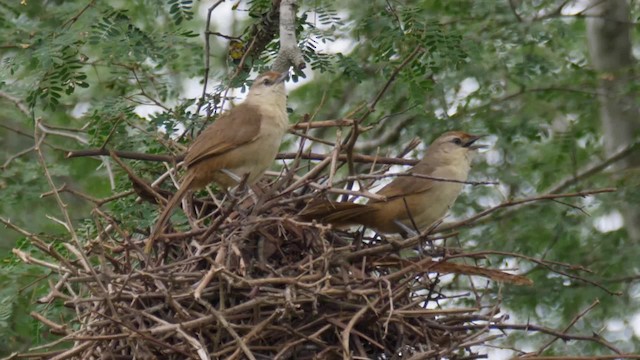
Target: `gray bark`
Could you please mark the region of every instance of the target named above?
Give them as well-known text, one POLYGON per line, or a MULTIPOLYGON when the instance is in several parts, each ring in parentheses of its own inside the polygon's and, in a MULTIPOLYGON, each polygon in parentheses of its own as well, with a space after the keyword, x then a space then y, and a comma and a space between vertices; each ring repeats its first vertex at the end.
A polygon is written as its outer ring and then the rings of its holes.
MULTIPOLYGON (((630 91, 634 75, 632 70, 635 60, 632 55, 630 8, 627 0, 591 0, 591 5, 587 13, 587 36, 591 61, 593 68, 601 73, 599 89, 600 114, 606 155, 609 156, 633 143, 640 131, 638 97, 636 91, 630 91)), ((635 242, 640 242, 640 205, 632 203, 626 203, 621 208, 629 238, 635 242)), ((620 160, 613 166, 616 173, 622 173, 631 168, 640 166, 640 157, 635 153, 620 160)))

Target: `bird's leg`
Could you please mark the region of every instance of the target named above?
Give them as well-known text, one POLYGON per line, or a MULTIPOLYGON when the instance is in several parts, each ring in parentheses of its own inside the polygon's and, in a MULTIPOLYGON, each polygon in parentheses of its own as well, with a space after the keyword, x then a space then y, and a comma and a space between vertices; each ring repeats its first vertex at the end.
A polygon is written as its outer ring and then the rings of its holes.
POLYGON ((404 238, 402 239, 408 239, 408 238, 416 236, 420 234, 415 230, 396 219, 396 220, 392 221, 400 228, 399 234, 404 238))
POLYGON ((413 237, 418 235, 420 232, 420 230, 415 222, 415 221, 412 215, 406 199, 407 198, 403 197, 403 201, 407 215, 413 228, 414 229, 412 229, 396 220, 394 220, 395 223, 401 227, 401 229, 405 231, 413 237))
POLYGON ((255 196, 254 201, 255 199, 257 203, 257 198, 261 198, 265 193, 265 191, 261 186, 256 183, 251 185, 250 188, 255 196))
MULTIPOLYGON (((432 224, 423 232, 423 238, 427 238, 427 245, 431 248, 432 252, 435 248, 434 245, 433 240, 429 239, 427 236, 434 232, 443 222, 443 220, 445 216, 443 216, 432 224)), ((424 245, 421 245, 421 249, 422 249, 424 245)))
POLYGON ((197 219, 198 217, 195 211, 193 201, 192 194, 189 194, 183 198, 182 203, 183 201, 183 206, 184 212, 191 227, 196 229, 200 227, 197 224, 197 219))
POLYGON ((238 183, 240 183, 242 182, 242 178, 236 174, 232 172, 227 169, 221 169, 220 171, 231 178, 233 180, 238 183))
MULTIPOLYGON (((395 235, 388 234, 383 236, 384 235, 379 234, 379 236, 392 246, 395 251, 400 251, 402 248, 402 241, 395 235)), ((393 221, 398 225, 399 229, 398 233, 402 239, 408 239, 407 231, 412 231, 404 225, 400 223, 396 220, 393 221)))
POLYGON ((230 177, 234 181, 239 184, 233 187, 231 191, 225 193, 228 195, 235 197, 239 196, 246 187, 247 181, 249 176, 249 172, 245 174, 241 177, 227 169, 221 169, 220 171, 230 177))

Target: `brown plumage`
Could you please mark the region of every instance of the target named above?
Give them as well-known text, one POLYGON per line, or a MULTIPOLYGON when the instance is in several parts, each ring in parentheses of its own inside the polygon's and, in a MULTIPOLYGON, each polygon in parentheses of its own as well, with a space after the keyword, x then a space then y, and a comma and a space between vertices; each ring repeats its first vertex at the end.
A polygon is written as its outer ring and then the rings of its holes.
MULTIPOLYGON (((386 196, 386 201, 370 200, 366 205, 347 202, 332 202, 325 200, 312 201, 299 215, 302 220, 315 220, 341 227, 358 224, 367 226, 383 233, 405 233, 409 230, 424 230, 443 217, 455 201, 462 189, 463 182, 441 181, 410 176, 396 177, 376 194, 386 196)), ((482 145, 472 145, 480 136, 473 135, 458 131, 452 131, 439 136, 428 148, 423 159, 408 172, 443 179, 466 181, 473 155, 482 145)))
POLYGON ((173 209, 189 190, 202 188, 212 182, 226 188, 237 185, 239 179, 248 174, 247 183, 251 184, 257 181, 274 160, 284 135, 288 127, 288 118, 286 108, 286 93, 284 84, 287 74, 270 71, 256 78, 244 102, 224 113, 198 136, 188 149, 184 162, 186 172, 179 189, 169 202, 159 217, 154 230, 146 243, 145 251, 150 252, 154 242, 160 235, 173 209))

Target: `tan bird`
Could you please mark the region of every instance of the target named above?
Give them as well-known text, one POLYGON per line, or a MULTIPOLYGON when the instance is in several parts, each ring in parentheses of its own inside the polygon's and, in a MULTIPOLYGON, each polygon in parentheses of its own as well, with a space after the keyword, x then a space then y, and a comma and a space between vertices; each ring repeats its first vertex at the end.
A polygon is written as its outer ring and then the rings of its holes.
POLYGON ((439 136, 427 149, 424 158, 409 171, 412 174, 455 181, 441 181, 411 176, 397 177, 376 194, 386 197, 386 201, 371 200, 366 204, 359 204, 348 202, 313 201, 298 215, 304 220, 314 219, 340 227, 358 224, 372 228, 383 233, 399 233, 405 235, 416 232, 416 227, 421 231, 427 228, 443 217, 454 203, 467 179, 472 159, 478 148, 484 147, 484 145, 473 145, 481 136, 473 135, 458 131, 452 131, 439 136))
POLYGON ((187 151, 184 163, 186 172, 179 189, 167 204, 156 223, 155 229, 147 241, 144 252, 150 252, 154 242, 160 235, 173 209, 189 190, 202 188, 213 182, 223 187, 228 188, 238 184, 242 177, 248 174, 247 183, 251 184, 258 180, 274 161, 280 146, 282 139, 288 128, 288 117, 286 107, 286 93, 284 82, 288 74, 270 71, 263 74, 255 79, 244 102, 224 113, 197 137, 187 151))

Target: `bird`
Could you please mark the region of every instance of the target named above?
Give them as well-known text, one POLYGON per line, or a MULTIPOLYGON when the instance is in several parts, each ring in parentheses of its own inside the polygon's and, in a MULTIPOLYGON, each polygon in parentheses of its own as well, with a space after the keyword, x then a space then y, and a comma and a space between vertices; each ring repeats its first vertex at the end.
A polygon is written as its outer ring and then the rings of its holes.
POLYGON ((155 227, 145 244, 145 252, 149 253, 152 249, 154 241, 161 235, 165 224, 168 220, 174 207, 178 204, 188 191, 202 188, 213 182, 226 189, 238 185, 245 175, 247 185, 255 183, 270 166, 275 159, 284 135, 287 131, 289 123, 286 105, 287 96, 284 84, 289 72, 268 71, 258 76, 254 81, 245 100, 240 104, 223 113, 197 136, 186 152, 184 163, 186 171, 178 190, 168 202, 156 222, 155 227))
POLYGON ((385 234, 397 233, 405 236, 428 228, 445 216, 459 195, 468 176, 472 160, 478 149, 486 146, 474 144, 482 135, 474 135, 459 131, 450 131, 439 136, 427 149, 423 158, 409 172, 412 176, 397 177, 378 192, 385 200, 370 199, 366 205, 350 202, 334 202, 323 199, 311 201, 299 214, 300 219, 307 221, 315 220, 331 224, 340 228, 355 225, 363 225, 385 234))

